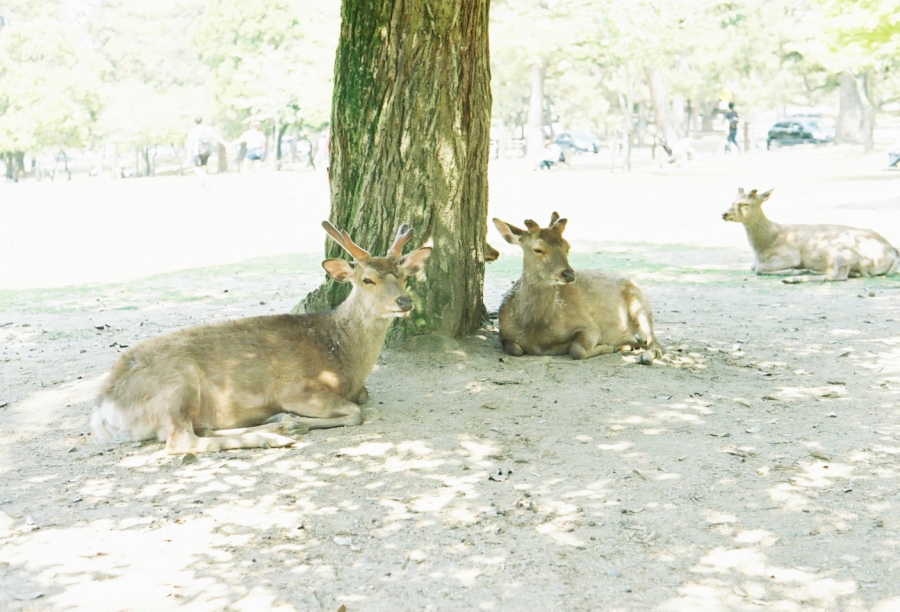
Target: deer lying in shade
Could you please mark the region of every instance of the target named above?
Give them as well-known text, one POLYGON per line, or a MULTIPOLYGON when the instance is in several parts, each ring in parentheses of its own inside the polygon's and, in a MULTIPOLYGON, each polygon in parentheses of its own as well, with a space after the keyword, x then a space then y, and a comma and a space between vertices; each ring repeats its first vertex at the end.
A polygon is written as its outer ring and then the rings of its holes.
POLYGON ((353 284, 349 297, 332 312, 255 317, 191 328, 140 343, 120 356, 103 388, 91 422, 98 439, 120 442, 159 439, 170 453, 189 453, 227 449, 289 446, 295 443, 293 436, 311 429, 356 425, 363 421, 359 406, 369 398, 364 383, 381 350, 393 318, 409 315, 414 304, 405 289, 406 278, 422 269, 432 250, 426 246, 402 257, 402 248, 412 235, 412 230, 402 225, 386 257, 374 257, 353 242, 347 233, 324 221, 325 232, 353 257, 353 262, 329 258, 321 264, 334 280, 353 284))
POLYGON ((737 197, 723 216, 724 221, 743 223, 751 247, 756 255, 752 269, 757 274, 796 274, 782 280, 786 283, 797 283, 815 281, 843 281, 851 277, 876 276, 896 273, 900 264, 900 256, 896 248, 875 231, 838 225, 810 224, 779 224, 767 219, 761 206, 772 194, 772 190, 759 194, 756 189, 746 193, 739 188, 737 197), (811 272, 802 275, 801 271, 811 272))
POLYGON ((663 353, 654 333, 652 312, 648 300, 634 281, 593 270, 574 272, 568 261, 569 245, 562 235, 568 221, 553 212, 549 228, 541 228, 534 220, 525 220, 526 231, 495 218, 493 222, 506 241, 523 249, 523 274, 504 297, 499 312, 500 337, 504 350, 511 355, 556 355, 569 354, 574 359, 583 359, 624 350, 639 350, 638 363, 650 364, 663 353))

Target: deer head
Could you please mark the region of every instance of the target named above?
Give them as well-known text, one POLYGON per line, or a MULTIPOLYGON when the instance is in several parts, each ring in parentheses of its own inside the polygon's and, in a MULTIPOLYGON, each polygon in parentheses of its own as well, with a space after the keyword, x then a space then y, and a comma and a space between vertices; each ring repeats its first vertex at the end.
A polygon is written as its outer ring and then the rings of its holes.
POLYGON ((402 257, 402 248, 414 234, 407 224, 401 224, 393 243, 385 257, 375 257, 353 242, 347 232, 336 228, 325 220, 322 225, 330 237, 353 257, 354 261, 350 262, 342 259, 327 259, 322 264, 329 276, 339 282, 350 282, 353 287, 347 301, 369 312, 375 318, 406 317, 411 311, 414 303, 405 288, 407 278, 421 270, 432 252, 431 247, 422 247, 402 257))
POLYGON ((542 284, 559 285, 575 282, 575 272, 568 263, 569 244, 562 236, 568 219, 558 217, 558 213, 552 212, 550 224, 547 228, 542 228, 532 219, 525 220, 526 231, 495 218, 493 222, 507 243, 519 245, 523 251, 523 279, 536 281, 542 284))
POLYGON ((722 216, 725 221, 743 223, 748 220, 759 217, 761 210, 762 203, 769 199, 774 189, 765 192, 760 195, 755 189, 746 194, 743 188, 739 188, 737 196, 727 211, 722 216))

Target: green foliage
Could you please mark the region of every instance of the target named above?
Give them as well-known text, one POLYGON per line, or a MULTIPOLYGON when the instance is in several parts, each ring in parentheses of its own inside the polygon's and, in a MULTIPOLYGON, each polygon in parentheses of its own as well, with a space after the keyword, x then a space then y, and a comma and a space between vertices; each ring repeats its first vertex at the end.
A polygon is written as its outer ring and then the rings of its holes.
POLYGON ((785 104, 814 105, 827 100, 837 89, 836 75, 847 68, 855 71, 875 69, 883 90, 897 89, 897 78, 886 68, 897 63, 900 28, 900 0, 716 0, 708 3, 691 0, 536 0, 528 1, 496 0, 492 5, 492 61, 495 117, 508 124, 522 123, 529 93, 529 66, 541 61, 546 68, 545 92, 562 125, 594 127, 598 132, 618 130, 632 121, 635 106, 651 104, 645 75, 650 67, 662 71, 670 96, 690 101, 696 112, 708 112, 725 100, 738 100, 745 112, 753 108, 776 108, 785 104))
MULTIPOLYGON (((8 25, 0 30, 0 151, 93 146, 109 142, 133 147, 182 142, 194 116, 201 115, 231 138, 241 131, 248 116, 260 116, 310 132, 329 123, 335 52, 340 32, 339 0, 40 0, 4 0, 0 10, 8 25)), ((662 70, 670 94, 690 101, 697 113, 712 109, 720 100, 737 99, 744 110, 826 102, 837 87, 836 74, 867 72, 882 101, 900 96, 900 0, 594 0, 492 0, 491 37, 493 116, 507 125, 524 124, 530 87, 529 68, 537 62, 545 67, 546 116, 570 127, 587 127, 600 132, 617 132, 635 121, 635 108, 650 104, 645 71, 654 66, 662 70)))
POLYGON ((98 63, 96 57, 80 48, 77 28, 41 14, 33 19, 15 19, 0 32, 0 151, 27 151, 46 146, 84 146, 89 142, 93 125, 102 108, 97 71, 98 63))
POLYGON ((104 82, 103 91, 109 107, 99 121, 98 130, 103 140, 138 147, 161 143, 181 143, 195 115, 211 115, 215 107, 212 93, 208 87, 208 74, 187 37, 171 34, 186 31, 202 12, 202 0, 157 0, 151 3, 133 2, 126 0, 109 0, 99 4, 94 12, 85 21, 89 36, 104 61, 101 74, 104 82))
POLYGON ((318 129, 329 121, 331 91, 331 73, 338 34, 339 20, 333 4, 309 1, 261 0, 251 3, 235 0, 211 0, 203 14, 193 25, 191 33, 200 58, 212 74, 218 103, 230 124, 237 127, 248 115, 277 120, 281 124, 304 124, 318 129))
POLYGON ((900 49, 900 0, 833 0, 828 7, 829 16, 833 21, 835 51, 841 51, 847 48, 858 50, 862 55, 867 55, 877 59, 895 59, 900 49))
POLYGON ((339 7, 337 2, 266 0, 251 3, 231 0, 154 0, 150 2, 127 0, 6 0, 0 10, 8 25, 0 30, 0 152, 10 150, 31 151, 52 147, 90 147, 107 143, 136 148, 161 144, 181 144, 197 114, 232 137, 243 129, 242 121, 251 113, 277 119, 282 124, 295 124, 318 130, 329 121, 333 60, 339 31, 339 7))

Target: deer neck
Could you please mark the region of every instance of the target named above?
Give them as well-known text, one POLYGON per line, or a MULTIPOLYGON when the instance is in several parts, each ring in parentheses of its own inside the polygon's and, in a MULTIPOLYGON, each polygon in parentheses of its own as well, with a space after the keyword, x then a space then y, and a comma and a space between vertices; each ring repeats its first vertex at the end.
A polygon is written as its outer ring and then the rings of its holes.
POLYGON ((767 248, 774 242, 780 232, 781 226, 768 219, 761 210, 757 214, 744 222, 745 229, 750 243, 754 250, 758 252, 767 248))
POLYGON ((364 302, 354 289, 349 297, 335 309, 331 314, 346 363, 361 374, 363 381, 377 360, 385 341, 387 333, 393 319, 381 317, 367 308, 364 302))
POLYGON ((529 281, 528 275, 523 275, 518 296, 518 307, 527 309, 527 317, 537 320, 547 320, 562 307, 564 300, 563 291, 566 285, 551 285, 537 281, 529 281))

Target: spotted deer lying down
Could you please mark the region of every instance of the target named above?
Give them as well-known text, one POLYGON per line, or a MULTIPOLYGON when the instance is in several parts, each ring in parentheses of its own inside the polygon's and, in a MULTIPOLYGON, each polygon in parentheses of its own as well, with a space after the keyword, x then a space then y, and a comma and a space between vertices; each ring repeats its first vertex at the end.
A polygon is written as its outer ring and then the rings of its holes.
POLYGON ((568 261, 569 245, 562 235, 568 221, 553 212, 549 228, 542 228, 533 220, 525 220, 526 231, 494 218, 493 222, 506 241, 523 249, 523 274, 504 297, 499 312, 500 337, 504 350, 511 355, 556 355, 569 354, 574 359, 583 359, 624 350, 639 350, 638 363, 650 364, 663 353, 654 333, 652 312, 648 300, 634 281, 593 270, 574 272, 568 261))
POLYGON ((757 189, 746 193, 739 188, 737 197, 723 216, 724 220, 743 224, 755 257, 753 268, 756 274, 796 274, 782 280, 786 283, 795 283, 815 281, 844 281, 849 277, 876 276, 896 273, 900 264, 899 251, 874 231, 838 225, 810 224, 780 224, 770 221, 763 212, 762 204, 771 196, 773 189, 758 195, 757 189), (800 271, 813 272, 804 274, 800 271))
POLYGON ((378 357, 393 318, 409 315, 414 304, 405 289, 406 278, 422 269, 432 250, 426 246, 402 257, 402 249, 413 233, 404 223, 386 257, 374 257, 354 243, 347 234, 324 222, 325 231, 355 259, 352 263, 341 259, 325 259, 323 266, 332 279, 353 284, 349 297, 332 312, 254 317, 186 329, 140 343, 120 356, 103 388, 92 421, 94 434, 103 440, 119 442, 159 439, 170 453, 189 453, 227 449, 289 446, 295 443, 293 436, 311 429, 356 425, 362 422, 360 406, 369 397, 364 382, 378 357))

